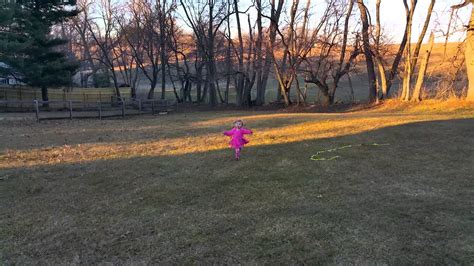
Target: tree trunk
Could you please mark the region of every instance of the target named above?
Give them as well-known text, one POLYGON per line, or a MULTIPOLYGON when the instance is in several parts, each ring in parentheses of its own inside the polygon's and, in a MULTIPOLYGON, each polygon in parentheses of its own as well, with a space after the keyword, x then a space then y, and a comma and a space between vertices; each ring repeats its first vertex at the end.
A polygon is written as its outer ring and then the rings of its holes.
MULTIPOLYGON (((209 57, 207 66, 208 70, 207 77, 207 86, 208 90, 209 102, 210 106, 214 106, 213 107, 217 105, 217 93, 215 84, 216 80, 216 73, 214 57, 213 53, 213 49, 209 49, 209 57)), ((211 40, 209 45, 213 47, 213 40, 212 42, 211 40)))
POLYGON ((166 54, 165 23, 166 9, 165 11, 166 5, 166 1, 163 1, 162 7, 160 7, 160 12, 159 16, 160 24, 159 22, 160 28, 160 50, 161 72, 161 99, 165 99, 166 87, 166 66, 168 62, 167 63, 168 60, 166 54))
POLYGON ((407 47, 405 67, 404 73, 403 80, 402 92, 400 96, 400 99, 404 101, 408 101, 410 96, 411 76, 412 76, 411 57, 411 46, 409 42, 407 46, 407 47))
POLYGON ((112 65, 111 63, 110 70, 112 74, 112 78, 114 85, 116 96, 116 97, 120 99, 121 97, 121 95, 120 90, 116 73, 114 69, 113 64, 112 65))
POLYGON ((471 15, 467 32, 466 46, 465 51, 465 62, 467 71, 468 83, 468 87, 466 99, 469 100, 474 101, 474 9, 471 10, 471 15))
POLYGON ((429 41, 429 46, 425 53, 418 75, 416 84, 414 92, 412 97, 412 101, 417 101, 415 102, 421 101, 421 91, 426 73, 427 67, 432 49, 433 49, 434 39, 434 35, 435 34, 431 33, 429 41))
POLYGON ((411 44, 410 39, 411 41, 411 36, 413 17, 417 2, 417 0, 411 0, 411 7, 408 7, 407 1, 404 0, 405 9, 407 10, 407 26, 406 35, 408 42, 407 42, 405 54, 406 54, 402 87, 402 91, 400 95, 400 100, 408 101, 410 96, 410 90, 412 71, 412 57, 411 44))
POLYGON ((196 98, 198 103, 201 102, 202 86, 202 66, 199 66, 196 70, 196 98))
POLYGON ((406 19, 406 25, 403 37, 396 55, 391 68, 390 71, 389 75, 387 79, 387 96, 390 92, 390 91, 393 81, 397 75, 398 69, 400 63, 408 40, 407 35, 409 26, 409 22, 414 14, 411 14, 411 16, 406 3, 406 0, 404 0, 405 8, 407 10, 406 19))
POLYGON ((375 43, 377 51, 377 53, 379 52, 380 40, 381 31, 380 12, 381 0, 376 0, 376 20, 375 39, 375 43))
MULTIPOLYGON (((205 102, 208 97, 208 93, 207 95, 208 91, 209 83, 207 82, 205 82, 202 91, 201 95, 199 96, 200 98, 199 102, 205 102)), ((208 79, 208 75, 206 73, 206 80, 208 79)))
POLYGON ((279 70, 276 61, 274 61, 274 66, 277 80, 279 85, 278 88, 278 95, 284 99, 285 106, 289 106, 291 104, 288 96, 289 96, 286 90, 287 82, 282 75, 279 70))
POLYGON ((139 69, 136 65, 135 67, 135 73, 132 81, 131 88, 131 95, 132 99, 136 99, 137 97, 137 87, 136 89, 138 82, 139 78, 139 69))
MULTIPOLYGON (((228 16, 227 21, 227 27, 228 35, 226 54, 226 79, 225 94, 224 99, 225 97, 225 103, 228 104, 229 102, 229 94, 231 78, 232 66, 232 38, 230 22, 230 16, 228 16)), ((231 9, 231 5, 228 5, 228 9, 227 12, 229 13, 231 12, 230 7, 231 9)))
POLYGON ((209 104, 213 107, 217 105, 217 96, 215 84, 216 78, 216 69, 214 53, 214 43, 215 39, 214 30, 214 14, 213 12, 214 8, 214 4, 209 3, 209 22, 207 36, 207 80, 209 100, 209 104))
MULTIPOLYGON (((278 26, 279 21, 282 11, 284 4, 284 0, 278 0, 278 5, 275 4, 275 0, 271 0, 271 17, 269 35, 269 40, 266 46, 265 61, 264 63, 262 77, 260 81, 256 81, 260 83, 259 87, 260 87, 262 91, 261 94, 263 98, 259 100, 263 105, 265 101, 265 92, 267 84, 271 66, 274 59, 273 56, 273 52, 272 47, 273 49, 275 43, 278 26)), ((277 92, 277 101, 281 100, 281 92, 279 89, 277 92)))
POLYGON ((382 95, 381 99, 383 99, 387 98, 387 92, 388 90, 387 85, 387 81, 385 73, 385 68, 383 64, 380 59, 376 60, 379 75, 378 75, 380 83, 378 81, 377 84, 381 83, 379 88, 382 93, 382 95))
POLYGON ((329 106, 333 105, 334 103, 334 95, 333 95, 330 93, 326 91, 323 91, 323 98, 322 105, 326 107, 329 106))
POLYGON ((367 72, 369 84, 369 102, 376 102, 378 98, 377 99, 376 77, 375 78, 374 64, 372 54, 370 47, 369 26, 367 10, 363 1, 364 0, 357 0, 360 12, 362 25, 363 48, 366 61, 367 72))
POLYGON ((263 38, 262 15, 261 8, 262 10, 261 0, 256 0, 257 16, 257 30, 256 53, 257 51, 256 60, 257 60, 256 67, 257 75, 256 73, 257 86, 256 88, 257 92, 256 101, 256 105, 260 106, 265 103, 265 88, 262 83, 263 73, 263 55, 262 50, 263 38))
POLYGON ((430 6, 429 6, 422 30, 422 31, 419 36, 417 44, 416 44, 412 58, 412 68, 413 70, 416 66, 418 58, 422 43, 426 34, 430 21, 432 13, 436 0, 431 0, 430 6))
POLYGON ((335 89, 331 91, 329 88, 329 86, 318 81, 312 80, 314 81, 308 80, 304 80, 307 82, 309 82, 315 84, 318 88, 321 93, 323 98, 321 104, 322 106, 327 107, 333 104, 334 104, 335 96, 335 89))
MULTIPOLYGON (((42 86, 41 89, 42 101, 48 102, 49 101, 48 92, 48 88, 46 86, 42 86)), ((49 107, 49 103, 43 103, 43 107, 49 107)))
POLYGON ((385 99, 387 96, 387 82, 386 78, 385 69, 380 53, 380 47, 381 27, 380 12, 381 0, 377 0, 376 3, 376 17, 375 40, 375 47, 376 51, 375 56, 378 73, 376 76, 377 79, 376 82, 378 94, 381 92, 381 99, 385 99))
POLYGON ((238 57, 238 73, 235 86, 236 94, 236 102, 237 106, 241 106, 243 103, 242 98, 243 100, 244 88, 244 69, 243 58, 244 60, 243 40, 241 26, 239 10, 238 5, 238 0, 234 0, 234 6, 236 18, 237 29, 238 39, 239 41, 237 59, 238 57))
POLYGON ((153 99, 154 97, 154 91, 156 86, 156 82, 157 81, 153 80, 150 85, 150 89, 147 96, 148 99, 153 99))

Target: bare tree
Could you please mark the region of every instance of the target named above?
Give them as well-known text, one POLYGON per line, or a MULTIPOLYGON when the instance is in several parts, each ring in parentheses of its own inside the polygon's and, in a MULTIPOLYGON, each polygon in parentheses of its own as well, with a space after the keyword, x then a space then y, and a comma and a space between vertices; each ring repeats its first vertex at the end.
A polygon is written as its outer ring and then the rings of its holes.
MULTIPOLYGON (((261 76, 257 77, 257 105, 263 105, 265 102, 265 98, 266 88, 270 72, 271 67, 273 63, 273 48, 275 47, 275 43, 277 35, 277 31, 279 30, 279 23, 283 8, 284 4, 284 0, 278 0, 278 4, 275 0, 271 0, 270 5, 270 14, 271 15, 267 16, 262 13, 262 9, 261 5, 257 13, 261 16, 266 18, 270 20, 270 25, 267 33, 268 37, 265 43, 265 58, 264 62, 261 76)), ((280 92, 280 89, 277 90, 280 92)))
POLYGON ((411 63, 414 68, 417 64, 417 62, 419 55, 420 50, 431 20, 432 15, 436 0, 431 0, 427 12, 423 26, 422 30, 419 36, 418 35, 418 40, 415 47, 413 54, 411 63))
POLYGON ((130 18, 120 23, 122 30, 129 28, 125 37, 136 61, 137 66, 148 80, 150 83, 150 88, 146 97, 150 99, 154 98, 155 89, 158 82, 160 71, 161 73, 161 97, 164 98, 164 92, 166 81, 166 68, 168 59, 167 55, 166 45, 162 45, 162 35, 167 35, 162 32, 167 30, 169 23, 168 16, 174 9, 170 6, 164 8, 160 2, 152 2, 144 0, 134 0, 129 4, 130 18), (167 12, 163 14, 163 8, 167 12))
POLYGON ((283 58, 279 61, 276 55, 278 51, 275 43, 270 43, 274 68, 277 80, 279 84, 279 92, 283 99, 286 106, 291 104, 290 92, 294 82, 296 83, 297 99, 298 103, 305 101, 305 97, 300 87, 298 77, 301 64, 304 62, 314 46, 316 40, 319 32, 323 26, 331 6, 334 1, 331 0, 329 5, 325 10, 323 17, 315 27, 309 28, 310 1, 308 0, 302 9, 299 8, 299 0, 293 0, 290 11, 289 21, 283 33, 277 26, 276 31, 280 38, 279 40, 283 49, 283 58))
POLYGON ((380 20, 381 19, 380 12, 381 0, 377 0, 376 5, 376 28, 375 41, 376 45, 375 50, 375 57, 377 65, 379 77, 379 82, 382 93, 381 98, 385 98, 389 95, 391 87, 395 78, 397 77, 399 65, 401 61, 408 42, 408 38, 409 30, 411 30, 411 22, 413 17, 414 11, 410 12, 405 0, 405 7, 406 15, 405 26, 405 30, 403 35, 391 66, 386 66, 386 64, 380 50, 381 31, 380 20), (387 73, 387 68, 389 70, 387 73))
POLYGON ((78 39, 76 43, 80 50, 80 56, 81 68, 80 72, 81 80, 81 86, 87 87, 89 82, 89 78, 92 77, 93 81, 94 87, 98 87, 99 84, 96 78, 96 74, 100 68, 100 62, 96 62, 93 58, 97 56, 95 52, 92 48, 93 42, 94 42, 90 34, 88 24, 91 5, 90 1, 86 0, 78 0, 76 3, 78 10, 80 11, 77 16, 71 18, 72 31, 77 32, 78 39))
POLYGON ((185 14, 187 24, 191 27, 194 33, 198 50, 205 64, 206 72, 205 94, 207 95, 210 106, 217 106, 217 76, 215 50, 216 37, 222 24, 226 21, 227 16, 232 15, 225 12, 227 3, 228 2, 216 0, 211 0, 203 2, 199 1, 195 2, 191 0, 180 0, 180 2, 185 14))
POLYGON ((275 69, 276 77, 279 84, 279 90, 284 100, 285 105, 288 106, 291 104, 290 94, 290 90, 294 81, 297 77, 297 63, 296 61, 298 56, 295 51, 294 42, 297 38, 296 34, 297 22, 297 13, 299 5, 299 0, 293 0, 290 11, 290 18, 289 22, 287 26, 287 31, 286 35, 282 34, 278 28, 277 30, 280 36, 283 47, 283 60, 279 63, 275 55, 275 46, 271 47, 273 60, 273 64, 275 69), (287 60, 290 61, 288 64, 287 60))
POLYGON ((417 0, 411 0, 411 5, 408 5, 407 0, 403 0, 406 12, 407 17, 407 29, 406 34, 408 41, 406 46, 405 55, 405 65, 403 77, 402 91, 400 95, 400 99, 405 99, 405 97, 409 97, 409 89, 411 82, 412 73, 412 69, 413 65, 411 64, 412 60, 411 37, 412 30, 413 16, 417 4, 417 0))
POLYGON ((381 26, 381 13, 380 15, 381 0, 376 0, 376 16, 375 37, 374 35, 375 41, 374 56, 377 67, 377 71, 376 80, 377 91, 381 92, 381 98, 387 98, 387 79, 385 67, 384 62, 384 57, 381 52, 381 33, 382 35, 381 26))
POLYGON ((255 46, 256 52, 256 86, 257 88, 256 105, 264 105, 265 101, 266 84, 263 84, 264 69, 263 68, 264 64, 263 57, 263 49, 264 33, 262 23, 262 9, 263 9, 261 0, 255 0, 254 3, 257 10, 257 18, 256 22, 257 26, 257 38, 255 46))
MULTIPOLYGON (((137 98, 137 85, 139 81, 139 74, 137 64, 137 60, 127 40, 127 36, 132 33, 129 32, 135 29, 128 27, 122 27, 117 31, 116 40, 116 47, 112 50, 115 58, 116 58, 115 70, 119 73, 123 81, 122 85, 129 86, 131 91, 131 98, 137 98)), ((124 17, 124 12, 116 12, 115 14, 118 26, 124 23, 120 22, 124 17)))
MULTIPOLYGON (((418 38, 417 44, 412 52, 411 43, 408 43, 406 48, 405 69, 403 76, 403 81, 402 92, 400 98, 406 101, 410 100, 411 92, 411 79, 413 75, 423 40, 430 22, 432 12, 436 1, 435 0, 431 0, 430 6, 429 6, 423 27, 423 28, 418 38)), ((411 31, 412 19, 416 5, 417 4, 416 0, 411 0, 411 4, 409 8, 406 0, 404 0, 405 7, 407 11, 407 13, 411 18, 409 22, 410 27, 407 34, 408 39, 411 39, 411 31)))
POLYGON ((235 83, 236 95, 236 102, 239 107, 241 104, 245 77, 243 72, 244 64, 244 46, 243 42, 242 29, 240 20, 240 16, 238 6, 239 6, 238 1, 239 0, 233 0, 234 9, 236 10, 235 16, 236 18, 237 29, 238 43, 238 53, 237 51, 238 65, 237 74, 238 76, 235 83))
MULTIPOLYGON (((226 64, 226 72, 225 70, 226 82, 225 88, 224 99, 225 103, 228 104, 229 102, 229 96, 230 88, 231 76, 234 68, 233 67, 232 49, 234 45, 232 41, 232 34, 230 16, 227 16, 227 28, 225 33, 224 31, 224 35, 227 39, 227 47, 225 56, 226 64)), ((227 5, 227 13, 231 13, 231 8, 232 6, 230 2, 227 5)))
POLYGON ((318 87, 324 97, 323 105, 330 105, 334 103, 336 91, 342 78, 348 74, 356 58, 362 51, 360 45, 359 34, 355 34, 353 41, 353 46, 348 47, 350 26, 350 19, 353 12, 354 1, 351 0, 347 1, 334 2, 326 14, 321 20, 324 24, 313 49, 319 54, 307 57, 305 61, 305 82, 312 83, 318 87), (344 21, 342 27, 338 22, 344 21))
POLYGON ((422 100, 422 93, 421 93, 429 61, 432 49, 433 49, 434 41, 434 33, 432 33, 431 32, 428 46, 425 52, 424 57, 419 70, 417 79, 414 91, 412 98, 412 101, 416 101, 417 102, 422 100))
POLYGON ((369 85, 369 101, 374 102, 378 100, 377 95, 376 78, 374 68, 374 63, 371 50, 370 43, 369 32, 369 28, 368 11, 365 5, 363 0, 357 0, 360 12, 362 27, 362 35, 363 49, 366 61, 367 72, 369 85))
POLYGON ((115 71, 116 59, 113 52, 117 44, 117 40, 115 37, 117 34, 117 22, 114 15, 113 15, 116 11, 117 6, 114 5, 111 0, 102 0, 97 3, 95 13, 97 13, 99 17, 85 20, 85 24, 89 33, 92 38, 94 46, 98 48, 100 52, 97 58, 93 58, 106 66, 111 75, 117 97, 121 98, 117 74, 115 71))
MULTIPOLYGON (((174 18, 170 18, 169 31, 168 30, 169 41, 169 45, 168 45, 172 52, 172 56, 174 57, 174 68, 177 78, 181 85, 179 95, 180 96, 176 95, 177 100, 181 102, 192 102, 192 98, 191 94, 192 84, 194 77, 192 73, 189 59, 191 55, 189 51, 191 50, 192 42, 192 37, 185 33, 177 26, 174 18)), ((171 73, 171 66, 170 69, 170 79, 173 80, 171 73)))
MULTIPOLYGON (((466 98, 468 100, 474 100, 474 9, 471 9, 471 15, 467 29, 466 43, 465 52, 465 61, 467 73, 468 81, 468 88, 466 98)), ((474 0, 464 0, 464 2, 458 5, 452 6, 453 9, 458 9, 466 6, 470 4, 470 3, 474 3, 474 0)))
POLYGON ((168 13, 174 11, 175 5, 170 3, 166 0, 157 0, 155 6, 155 10, 157 14, 159 25, 159 41, 160 49, 161 71, 161 99, 165 99, 166 87, 166 70, 168 65, 169 65, 168 61, 168 57, 167 44, 168 43, 167 36, 168 21, 169 17, 168 13))
MULTIPOLYGON (((388 36, 382 28, 381 0, 375 0, 375 18, 373 26, 365 0, 326 0, 318 2, 294 0, 287 3, 283 0, 254 0, 245 8, 240 0, 179 0, 181 12, 175 12, 177 6, 175 0, 133 0, 126 2, 111 0, 78 0, 82 14, 71 22, 75 32, 71 36, 78 45, 84 72, 83 84, 102 69, 107 69, 107 80, 112 80, 118 97, 120 97, 119 85, 123 83, 131 85, 132 97, 136 97, 136 87, 140 75, 145 76, 150 85, 147 98, 153 98, 156 86, 161 86, 161 98, 165 98, 167 83, 171 84, 177 101, 207 101, 211 106, 229 102, 229 92, 233 84, 236 92, 236 104, 241 106, 260 105, 265 103, 266 84, 273 74, 278 82, 277 98, 289 106, 294 100, 298 104, 306 102, 308 83, 314 83, 324 97, 323 104, 333 104, 340 81, 349 74, 359 55, 364 53, 369 85, 369 98, 371 102, 388 97, 392 83, 397 78, 400 63, 404 60, 402 96, 404 100, 420 98, 424 64, 429 56, 426 52, 420 67, 418 60, 436 1, 431 0, 420 36, 415 44, 410 43, 414 15, 418 0, 403 0, 406 13, 405 32, 393 60, 389 60, 388 36), (417 84, 414 88, 410 86, 418 68, 417 84), (360 18, 355 18, 354 10, 356 5, 360 11, 360 18), (311 16, 318 11, 325 11, 315 19, 311 16), (181 29, 178 20, 186 24, 181 29), (185 28, 191 29, 192 33, 186 33, 185 28), (324 9, 314 11, 313 7, 324 9), (247 12, 253 8, 255 13, 247 12)), ((471 2, 467 0, 462 4, 452 8, 461 8, 471 2)))

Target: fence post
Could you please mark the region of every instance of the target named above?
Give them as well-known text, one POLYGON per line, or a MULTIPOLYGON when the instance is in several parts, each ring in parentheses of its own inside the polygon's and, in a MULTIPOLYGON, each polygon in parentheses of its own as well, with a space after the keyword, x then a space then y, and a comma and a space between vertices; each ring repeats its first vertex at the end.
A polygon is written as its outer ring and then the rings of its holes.
POLYGON ((72 100, 70 100, 68 101, 69 105, 69 114, 71 121, 73 117, 73 115, 72 100))
POLYGON ((151 101, 152 115, 156 114, 155 113, 154 102, 153 98, 151 101))
POLYGON ((121 97, 120 100, 121 98, 122 108, 122 118, 125 118, 125 102, 121 97))
POLYGON ((83 107, 85 110, 86 106, 86 95, 84 91, 83 93, 83 107))
POLYGON ((102 120, 102 112, 101 107, 101 103, 99 100, 98 105, 98 111, 99 119, 102 120))
POLYGON ((41 121, 40 120, 39 115, 39 105, 37 100, 34 100, 35 111, 36 117, 37 122, 41 121))
POLYGON ((101 92, 99 90, 99 101, 102 102, 101 92))

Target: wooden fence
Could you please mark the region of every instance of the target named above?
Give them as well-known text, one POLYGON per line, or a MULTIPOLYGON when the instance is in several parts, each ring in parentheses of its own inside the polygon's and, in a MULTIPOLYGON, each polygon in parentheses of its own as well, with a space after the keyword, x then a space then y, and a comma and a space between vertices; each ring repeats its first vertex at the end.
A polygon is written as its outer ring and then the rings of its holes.
POLYGON ((0 100, 0 110, 9 111, 15 111, 20 110, 28 112, 35 112, 37 122, 43 119, 55 119, 66 118, 70 119, 77 118, 97 118, 101 119, 105 117, 121 116, 123 118, 129 115, 140 115, 148 113, 152 114, 175 111, 178 111, 178 102, 171 102, 167 100, 155 99, 139 100, 130 100, 117 99, 110 101, 97 101, 94 103, 90 102, 67 100, 68 101, 54 100, 47 101, 35 100, 0 100))
MULTIPOLYGON (((75 89, 69 91, 65 89, 48 89, 48 97, 50 101, 67 101, 71 100, 76 101, 88 102, 107 101, 112 99, 110 98, 115 96, 115 92, 111 89, 75 89)), ((27 101, 30 100, 41 100, 41 90, 36 88, 19 86, 17 87, 0 87, 0 100, 6 101, 9 100, 27 101)))

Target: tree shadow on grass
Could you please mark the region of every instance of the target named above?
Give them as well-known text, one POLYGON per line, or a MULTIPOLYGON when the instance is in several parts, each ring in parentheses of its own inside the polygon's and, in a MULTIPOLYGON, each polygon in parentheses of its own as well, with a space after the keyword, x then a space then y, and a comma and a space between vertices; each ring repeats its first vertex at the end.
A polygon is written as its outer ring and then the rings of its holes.
MULTIPOLYGON (((5 122, 0 129, 0 134, 5 139, 0 145, 0 149, 31 149, 31 148, 81 144, 128 142, 141 142, 171 138, 206 135, 211 132, 218 133, 231 128, 233 120, 243 118, 251 128, 258 130, 270 127, 281 127, 293 125, 318 119, 318 114, 307 115, 301 114, 272 114, 256 115, 252 111, 234 113, 222 112, 214 114, 206 114, 206 119, 202 119, 202 114, 174 114, 165 117, 149 116, 129 118, 122 120, 117 119, 111 120, 74 120, 44 121, 40 123, 22 122, 5 122)), ((320 119, 324 119, 324 115, 320 115, 320 119)))
POLYGON ((319 120, 335 119, 335 117, 322 114, 280 114, 244 111, 235 113, 221 112, 213 114, 206 113, 204 119, 202 113, 182 113, 165 116, 148 116, 129 118, 123 120, 119 119, 107 120, 67 120, 45 121, 31 125, 31 122, 9 122, 3 123, 0 132, 5 141, 0 144, 0 149, 28 149, 40 147, 48 147, 65 145, 128 142, 142 142, 165 139, 207 135, 211 132, 218 134, 224 130, 230 129, 234 120, 243 118, 249 127, 256 130, 289 126, 319 120))
MULTIPOLYGON (((119 126, 117 135, 126 138, 115 142, 95 143, 89 140, 90 133, 84 133, 74 142, 81 142, 76 145, 55 145, 44 147, 24 149, 5 149, 0 162, 0 169, 22 167, 85 162, 99 160, 153 156, 173 156, 191 153, 201 153, 224 149, 227 145, 229 139, 212 129, 207 129, 207 134, 201 135, 191 131, 178 127, 161 128, 162 131, 171 132, 171 135, 164 134, 144 140, 136 140, 137 136, 130 138, 129 134, 122 132, 119 126)), ((261 128, 255 129, 255 133, 251 138, 251 146, 260 146, 299 142, 314 139, 330 138, 347 135, 351 135, 380 128, 428 120, 445 119, 453 119, 449 116, 414 115, 402 117, 385 117, 370 116, 355 116, 324 120, 314 120, 288 126, 261 128)), ((44 139, 54 143, 61 143, 60 138, 56 138, 54 130, 42 135, 44 139)), ((25 142, 15 137, 16 141, 6 141, 14 146, 25 142)))
POLYGON ((1 191, 2 213, 0 237, 2 245, 1 260, 5 262, 28 263, 108 262, 123 263, 155 262, 182 263, 321 263, 458 264, 471 263, 474 249, 474 217, 472 211, 473 170, 474 152, 473 119, 414 123, 335 138, 244 148, 242 161, 232 161, 232 151, 226 150, 181 155, 95 161, 85 163, 2 170, 1 191), (333 161, 313 162, 308 158, 317 151, 344 145, 374 142, 391 144, 379 147, 356 147, 338 152, 339 159, 333 161))
MULTIPOLYGON (((236 119, 244 119, 248 127, 258 132, 265 131, 269 129, 288 128, 308 124, 317 125, 331 123, 351 122, 360 120, 360 125, 365 124, 362 120, 379 119, 383 117, 384 121, 391 120, 417 120, 421 115, 397 113, 369 113, 333 114, 310 113, 292 114, 257 113, 251 111, 235 113, 222 112, 214 114, 206 114, 206 118, 202 118, 202 114, 179 114, 162 117, 144 117, 121 120, 77 120, 47 121, 33 124, 25 122, 3 123, 0 132, 3 140, 0 144, 0 150, 24 150, 60 147, 66 145, 72 146, 80 144, 112 145, 122 143, 138 144, 148 142, 194 137, 203 137, 211 135, 219 135, 224 130, 230 129, 232 122, 236 119)), ((448 116, 432 116, 428 119, 446 119, 448 116)))

